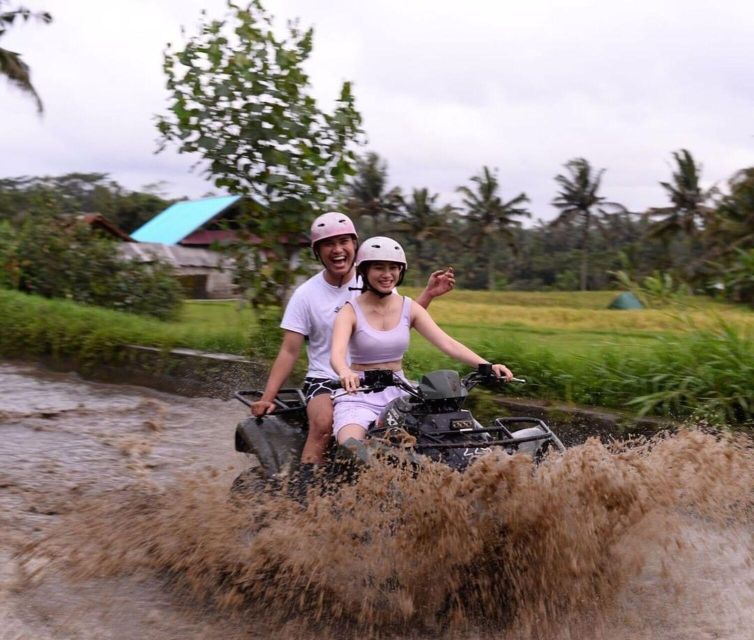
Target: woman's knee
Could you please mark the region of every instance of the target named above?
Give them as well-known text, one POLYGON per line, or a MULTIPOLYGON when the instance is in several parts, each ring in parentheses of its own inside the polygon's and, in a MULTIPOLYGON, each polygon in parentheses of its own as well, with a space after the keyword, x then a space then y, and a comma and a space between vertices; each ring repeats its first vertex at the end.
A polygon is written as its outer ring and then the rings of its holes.
POLYGON ((366 433, 366 429, 357 424, 349 424, 351 425, 346 425, 337 431, 337 442, 342 445, 349 439, 364 440, 366 433))

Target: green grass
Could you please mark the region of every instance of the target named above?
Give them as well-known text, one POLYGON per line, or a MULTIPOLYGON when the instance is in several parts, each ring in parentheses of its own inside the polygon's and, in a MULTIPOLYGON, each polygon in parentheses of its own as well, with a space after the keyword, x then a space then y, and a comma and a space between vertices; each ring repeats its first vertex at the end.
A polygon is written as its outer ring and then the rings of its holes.
MULTIPOLYGON (((754 361, 754 313, 750 309, 697 298, 686 298, 683 306, 665 310, 611 311, 604 309, 616 292, 550 292, 542 293, 457 291, 432 303, 430 312, 447 332, 485 357, 506 364, 530 382, 525 387, 517 388, 516 393, 615 407, 627 406, 646 412, 682 417, 701 411, 730 421, 745 422, 754 416, 754 372, 748 364, 754 361)), ((120 344, 135 343, 167 348, 182 347, 271 358, 280 334, 275 317, 258 315, 247 305, 226 301, 187 301, 176 321, 162 322, 123 313, 33 297, 9 291, 0 291, 0 354, 50 354, 73 357, 88 365, 117 360, 120 344)), ((412 377, 433 369, 450 367, 464 369, 428 344, 421 336, 414 335, 404 365, 412 377)), ((407 287, 402 292, 415 297, 418 291, 407 287)))

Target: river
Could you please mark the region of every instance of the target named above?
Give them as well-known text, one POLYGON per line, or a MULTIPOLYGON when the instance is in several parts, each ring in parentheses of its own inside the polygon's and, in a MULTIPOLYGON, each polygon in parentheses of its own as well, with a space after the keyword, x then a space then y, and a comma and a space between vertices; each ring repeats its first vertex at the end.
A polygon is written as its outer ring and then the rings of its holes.
POLYGON ((485 457, 463 477, 433 464, 415 476, 389 466, 368 471, 357 484, 310 500, 306 506, 277 495, 261 495, 241 503, 228 499, 228 486, 249 461, 233 450, 233 429, 246 410, 236 402, 175 396, 133 386, 99 384, 25 364, 0 364, 0 638, 152 638, 156 639, 277 637, 484 638, 749 639, 754 637, 754 576, 752 546, 753 453, 749 441, 717 437, 693 430, 648 443, 608 448, 593 440, 535 468, 524 458, 485 457))

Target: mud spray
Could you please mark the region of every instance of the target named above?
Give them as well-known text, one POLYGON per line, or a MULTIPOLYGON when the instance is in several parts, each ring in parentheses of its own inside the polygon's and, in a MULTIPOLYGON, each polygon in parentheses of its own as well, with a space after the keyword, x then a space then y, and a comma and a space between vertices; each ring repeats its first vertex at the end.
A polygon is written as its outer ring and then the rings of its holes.
MULTIPOLYGON (((239 634, 259 635, 259 620, 266 629, 296 629, 298 635, 353 637, 401 637, 590 638, 749 637, 751 612, 741 612, 710 635, 697 635, 699 621, 686 623, 675 610, 703 608, 707 593, 687 571, 709 551, 726 547, 728 556, 751 593, 750 553, 754 454, 749 440, 687 431, 650 441, 607 447, 594 440, 535 465, 525 456, 492 455, 480 460, 463 475, 432 463, 415 472, 387 464, 365 470, 357 483, 324 495, 311 491, 305 506, 280 494, 258 494, 239 501, 229 499, 227 480, 210 472, 162 488, 145 483, 81 503, 49 536, 24 548, 24 565, 30 575, 42 559, 79 579, 126 575, 155 576, 207 608, 232 615, 240 622, 239 634)), ((711 590, 723 595, 740 587, 726 585, 721 577, 711 590)))

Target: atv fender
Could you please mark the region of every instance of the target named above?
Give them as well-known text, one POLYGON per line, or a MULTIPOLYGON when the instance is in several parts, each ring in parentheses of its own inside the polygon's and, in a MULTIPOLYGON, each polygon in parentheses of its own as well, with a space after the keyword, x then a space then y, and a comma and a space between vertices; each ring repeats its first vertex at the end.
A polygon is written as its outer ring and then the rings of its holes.
POLYGON ((235 434, 235 445, 236 451, 254 454, 258 460, 266 478, 270 478, 282 472, 290 471, 292 467, 297 466, 306 440, 306 432, 302 428, 290 425, 279 417, 273 415, 260 417, 250 417, 243 421, 238 423, 235 434))

